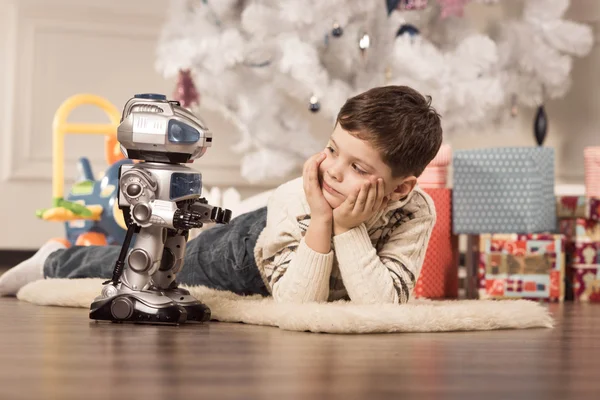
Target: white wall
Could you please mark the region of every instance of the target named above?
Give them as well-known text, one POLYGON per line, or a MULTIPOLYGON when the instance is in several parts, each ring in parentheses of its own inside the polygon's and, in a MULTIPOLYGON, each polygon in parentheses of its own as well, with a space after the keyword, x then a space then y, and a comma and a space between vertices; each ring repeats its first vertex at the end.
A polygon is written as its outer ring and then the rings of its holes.
MULTIPOLYGON (((168 2, 163 0, 0 0, 0 163, 0 216, 4 228, 0 233, 0 249, 31 249, 37 247, 50 237, 63 235, 62 225, 37 220, 34 215, 36 209, 51 206, 51 127, 54 113, 63 100, 75 93, 90 92, 106 97, 119 108, 135 93, 144 92, 172 93, 175 81, 165 80, 154 71, 154 49, 168 2)), ((573 89, 564 99, 548 103, 547 110, 550 120, 547 145, 557 147, 557 183, 583 183, 582 148, 588 145, 600 145, 600 136, 597 131, 600 124, 598 90, 596 71, 600 70, 600 53, 596 44, 591 55, 575 62, 573 89)), ((238 159, 228 148, 238 139, 232 126, 218 116, 205 111, 201 114, 215 135, 214 147, 196 165, 202 172, 207 186, 236 187, 246 197, 277 185, 278 181, 265 182, 260 185, 249 185, 239 176, 238 159)), ((455 149, 490 146, 533 145, 533 110, 521 110, 511 135, 466 132, 447 138, 455 149)), ((75 161, 81 154, 91 157, 96 173, 104 167, 102 141, 101 137, 71 136, 67 138, 66 177, 73 179, 75 161)), ((575 0, 568 14, 577 20, 592 22, 595 28, 600 14, 600 2, 592 0, 575 0)), ((466 13, 484 27, 486 21, 514 11, 471 4, 466 13)), ((102 122, 103 114, 97 110, 82 109, 73 114, 73 121, 102 122)), ((315 127, 325 138, 329 133, 330 126, 318 122, 315 127)))
MULTIPOLYGON (((600 70, 600 37, 598 29, 600 18, 600 0, 571 0, 571 5, 566 14, 567 18, 589 24, 594 31, 595 43, 590 54, 584 58, 575 58, 572 73, 572 88, 563 99, 548 102, 545 107, 549 120, 549 126, 545 145, 554 147, 556 152, 556 183, 561 184, 574 184, 583 183, 584 176, 583 161, 583 148, 587 146, 600 146, 600 80, 597 75, 600 70)), ((501 133, 490 130, 486 132, 466 132, 450 136, 448 140, 456 150, 481 147, 518 146, 536 146, 533 131, 533 123, 536 109, 520 109, 514 123, 501 133)), ((503 0, 508 5, 502 8, 473 3, 467 8, 467 17, 479 22, 480 28, 484 29, 485 22, 506 15, 514 15, 518 10, 519 1, 503 0)))

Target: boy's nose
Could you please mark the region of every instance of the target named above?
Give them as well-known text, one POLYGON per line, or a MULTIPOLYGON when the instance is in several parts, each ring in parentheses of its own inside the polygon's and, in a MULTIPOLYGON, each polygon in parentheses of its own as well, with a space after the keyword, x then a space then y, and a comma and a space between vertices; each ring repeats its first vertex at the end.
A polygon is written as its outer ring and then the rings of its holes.
POLYGON ((338 169, 332 167, 327 170, 327 174, 334 180, 338 181, 339 183, 342 179, 341 178, 342 176, 338 169))

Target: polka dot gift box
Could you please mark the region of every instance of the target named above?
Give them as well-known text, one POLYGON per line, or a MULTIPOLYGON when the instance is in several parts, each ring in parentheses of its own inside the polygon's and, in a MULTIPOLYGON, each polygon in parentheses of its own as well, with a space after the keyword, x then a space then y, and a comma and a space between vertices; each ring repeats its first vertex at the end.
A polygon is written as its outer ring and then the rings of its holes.
POLYGON ((554 149, 542 147, 515 147, 511 148, 497 148, 455 151, 453 161, 454 174, 453 179, 453 229, 455 234, 510 233, 526 233, 553 232, 557 230, 556 208, 554 192, 554 149))

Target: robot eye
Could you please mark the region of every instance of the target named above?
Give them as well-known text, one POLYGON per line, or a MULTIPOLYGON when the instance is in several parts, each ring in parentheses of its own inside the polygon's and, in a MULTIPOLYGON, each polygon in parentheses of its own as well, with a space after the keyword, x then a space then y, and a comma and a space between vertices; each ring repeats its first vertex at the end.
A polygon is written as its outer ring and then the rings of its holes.
POLYGON ((175 143, 186 144, 190 144, 198 142, 200 138, 200 133, 195 129, 179 121, 175 120, 171 120, 169 123, 168 132, 168 138, 169 142, 175 143))

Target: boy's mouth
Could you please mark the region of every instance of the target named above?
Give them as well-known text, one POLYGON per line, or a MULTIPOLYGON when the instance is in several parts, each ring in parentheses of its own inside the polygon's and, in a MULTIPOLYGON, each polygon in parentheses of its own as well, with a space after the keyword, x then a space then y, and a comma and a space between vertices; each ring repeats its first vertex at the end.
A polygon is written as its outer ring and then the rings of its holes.
POLYGON ((322 182, 322 184, 324 189, 331 194, 335 196, 338 196, 342 194, 340 193, 328 185, 327 184, 324 179, 322 182))

